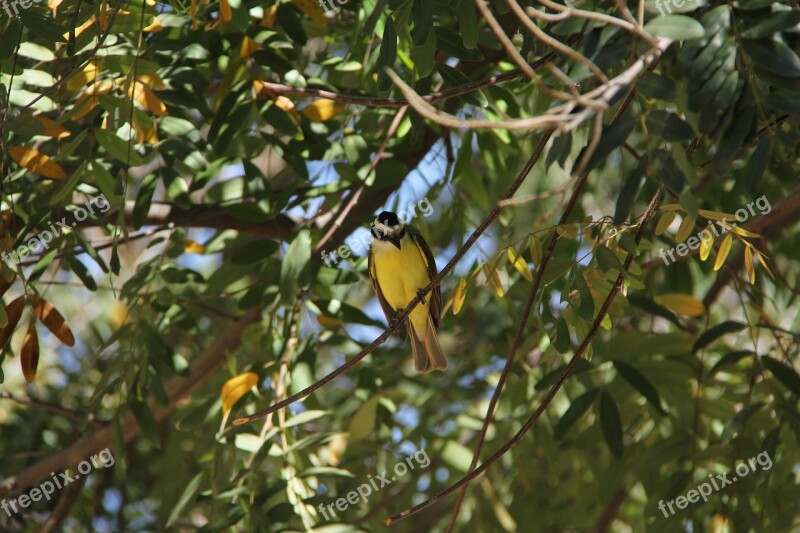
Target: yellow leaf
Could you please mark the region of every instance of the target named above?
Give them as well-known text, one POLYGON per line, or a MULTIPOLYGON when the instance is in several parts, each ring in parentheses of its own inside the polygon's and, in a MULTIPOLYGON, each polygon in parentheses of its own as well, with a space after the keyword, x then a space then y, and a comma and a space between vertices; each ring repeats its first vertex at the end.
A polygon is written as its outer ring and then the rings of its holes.
POLYGON ((58 139, 67 137, 71 135, 69 131, 61 125, 51 119, 41 116, 36 116, 35 119, 44 127, 44 135, 50 137, 58 139))
POLYGON ((101 3, 99 13, 99 23, 102 30, 106 30, 108 28, 107 5, 107 0, 102 0, 101 3))
POLYGON ((97 99, 92 96, 84 94, 79 97, 73 108, 73 112, 71 116, 71 121, 76 121, 91 112, 97 104, 97 99))
POLYGON ((727 234, 723 240, 718 250, 716 259, 713 268, 714 271, 718 271, 723 265, 730 251, 732 242, 732 234, 727 234))
POLYGON ((676 211, 665 211, 663 215, 660 218, 656 226, 655 231, 655 235, 662 235, 667 230, 674 220, 676 216, 676 211))
POLYGON ((330 316, 322 315, 317 315, 317 322, 323 327, 327 329, 335 330, 344 325, 343 321, 330 316))
POLYGON ((153 89, 160 89, 165 88, 165 84, 162 78, 156 73, 141 73, 137 75, 137 80, 147 85, 153 89))
POLYGON ((167 115, 167 109, 163 102, 156 96, 154 92, 142 83, 137 81, 135 84, 135 91, 132 87, 128 89, 128 94, 133 98, 144 108, 150 111, 157 116, 161 117, 167 115))
POLYGON ((455 288, 453 296, 453 314, 458 315, 464 303, 467 291, 467 287, 465 278, 461 277, 459 280, 455 288))
POLYGON ((511 248, 507 248, 507 253, 509 260, 516 270, 528 281, 534 281, 528 264, 521 255, 517 255, 517 252, 511 248))
POLYGON ((757 256, 759 261, 764 268, 767 272, 770 277, 774 280, 775 279, 765 260, 763 255, 757 250, 755 250, 755 252, 757 256))
POLYGON ((232 20, 232 12, 228 0, 220 0, 220 11, 221 17, 224 21, 228 22, 228 21, 232 20))
POLYGON ((197 30, 198 28, 198 22, 196 18, 197 2, 197 0, 191 0, 190 5, 190 17, 192 21, 192 26, 193 30, 197 30))
POLYGON ((138 144, 149 144, 153 145, 158 144, 157 128, 155 124, 151 123, 148 125, 143 125, 136 119, 134 114, 134 122, 135 142, 138 144))
POLYGON ((163 26, 160 21, 158 17, 153 17, 151 24, 143 28, 142 31, 147 32, 157 32, 162 30, 163 26))
POLYGON ((576 239, 578 232, 578 227, 574 224, 562 224, 556 226, 556 230, 559 236, 569 239, 576 239))
POLYGON ((745 246, 744 257, 744 266, 749 278, 750 284, 753 285, 755 281, 755 272, 754 268, 753 261, 752 251, 750 246, 745 246))
POLYGON ((672 293, 663 295, 660 298, 661 304, 677 314, 685 316, 694 317, 701 316, 706 312, 702 302, 689 295, 672 293))
POLYGON ((493 288, 497 296, 502 298, 504 295, 504 290, 498 273, 497 272, 496 267, 491 269, 487 263, 484 267, 484 273, 487 279, 487 281, 493 288))
POLYGON ((63 2, 63 0, 48 0, 48 8, 52 10, 56 10, 63 2))
POLYGON ((23 167, 42 176, 54 179, 63 179, 67 176, 63 169, 48 156, 32 148, 23 146, 17 146, 9 149, 9 153, 14 161, 23 167))
MULTIPOLYGON (((85 66, 82 70, 69 78, 66 84, 67 89, 73 91, 80 89, 88 85, 95 80, 99 72, 99 67, 96 61, 93 61, 85 66)), ((65 38, 70 37, 66 33, 65 38)), ((93 20, 93 16, 92 18, 89 20, 93 20)))
POLYGON ((277 11, 278 5, 277 3, 265 9, 265 13, 264 16, 260 22, 260 25, 265 28, 272 28, 275 22, 277 11))
POLYGON ((313 22, 323 27, 327 27, 327 20, 325 17, 325 13, 317 0, 293 0, 293 3, 302 11, 311 18, 313 22))
POLYGON ((234 404, 252 388, 258 381, 258 375, 252 372, 248 372, 227 380, 222 389, 221 394, 223 405, 223 412, 228 412, 234 404))
POLYGON ((705 261, 709 257, 714 241, 713 237, 709 237, 707 238, 703 237, 703 233, 701 233, 701 240, 699 249, 699 253, 701 261, 705 261))
POLYGON ((737 219, 736 218, 735 215, 722 212, 710 211, 711 210, 698 209, 698 214, 703 217, 710 220, 721 221, 726 220, 731 222, 737 219))
MULTIPOLYGON (((96 20, 93 14, 86 22, 75 28, 75 36, 76 38, 93 25, 96 20)), ((64 40, 69 41, 70 36, 70 32, 68 32, 63 34, 64 40)))
POLYGON ((743 228, 737 226, 733 226, 732 229, 733 232, 743 237, 756 238, 760 237, 760 234, 757 234, 749 231, 743 228))
POLYGON ((660 210, 665 211, 683 211, 683 207, 679 204, 677 203, 674 203, 670 204, 665 204, 661 206, 660 205, 660 210))
POLYGON ((683 216, 683 218, 676 235, 676 241, 680 243, 685 241, 688 237, 695 225, 695 217, 689 216, 688 214, 683 216))
POLYGON ((24 296, 19 296, 6 306, 6 313, 8 318, 8 322, 6 326, 0 329, 0 349, 4 348, 14 332, 19 322, 25 306, 25 301, 24 296))
POLYGON ((32 383, 36 376, 39 357, 39 346, 37 333, 35 325, 35 321, 31 321, 29 327, 22 344, 20 362, 24 377, 28 383, 32 383))
POLYGON ((249 58, 253 53, 261 48, 260 44, 254 41, 249 37, 245 36, 242 42, 240 49, 240 57, 243 59, 249 58))
POLYGON ((342 111, 345 108, 343 104, 327 99, 318 99, 302 109, 300 112, 314 122, 323 122, 331 118, 342 111))
POLYGON ((114 85, 111 79, 104 79, 97 81, 91 85, 84 91, 84 95, 96 96, 109 93, 113 89, 114 85))
POLYGON ((183 238, 182 242, 185 251, 189 253, 200 254, 205 254, 205 247, 199 243, 193 240, 187 238, 183 238))

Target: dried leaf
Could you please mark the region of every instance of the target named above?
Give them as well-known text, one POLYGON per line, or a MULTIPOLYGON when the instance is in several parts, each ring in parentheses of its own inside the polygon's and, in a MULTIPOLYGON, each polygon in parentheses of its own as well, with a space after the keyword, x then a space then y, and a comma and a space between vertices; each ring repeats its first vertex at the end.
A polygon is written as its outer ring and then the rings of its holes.
POLYGON ((484 273, 487 279, 487 281, 493 288, 497 296, 502 298, 504 295, 504 290, 498 273, 497 273, 496 267, 492 268, 491 269, 487 263, 484 267, 484 273))
POLYGON ((69 131, 61 125, 51 119, 41 116, 36 116, 35 119, 44 127, 44 135, 50 137, 58 139, 67 137, 71 135, 69 131))
POLYGON ((325 18, 325 14, 319 2, 315 0, 291 0, 302 11, 311 18, 311 20, 320 26, 327 27, 327 19, 325 18))
POLYGON ((768 266, 764 257, 758 250, 754 250, 757 256, 759 261, 764 268, 767 272, 770 277, 774 280, 775 278, 773 274, 768 266))
POLYGON ((31 293, 29 297, 34 313, 46 328, 62 342, 68 346, 73 346, 75 341, 72 333, 64 318, 56 308, 50 303, 31 293))
POLYGON ((220 0, 220 13, 221 17, 224 21, 228 22, 232 20, 232 11, 229 4, 228 0, 220 0))
POLYGON ((20 296, 6 306, 6 312, 8 319, 8 323, 4 328, 0 328, 0 350, 5 347, 15 330, 20 320, 22 312, 24 308, 24 296, 20 296))
POLYGON ((149 25, 144 27, 141 31, 148 32, 157 32, 163 29, 163 26, 160 21, 158 17, 153 17, 153 21, 149 25))
POLYGON ((201 254, 205 254, 205 247, 199 243, 195 241, 190 239, 184 238, 182 242, 185 251, 189 253, 201 254))
POLYGON ((334 330, 339 328, 344 325, 344 321, 329 316, 323 315, 317 315, 317 321, 319 325, 327 329, 334 330))
POLYGON ((52 179, 63 179, 67 176, 64 170, 48 156, 32 148, 24 146, 16 146, 9 149, 9 153, 14 161, 23 167, 33 172, 52 179))
POLYGON ((675 313, 680 315, 694 317, 701 316, 706 312, 702 302, 689 295, 683 294, 676 294, 665 294, 660 297, 660 303, 675 313))
POLYGON ((264 16, 260 22, 261 26, 268 29, 272 28, 275 23, 278 5, 277 3, 269 7, 264 9, 264 16))
POLYGON ((756 238, 760 237, 760 235, 749 231, 741 227, 737 226, 732 226, 731 231, 743 237, 756 238))
POLYGON ((727 213, 707 210, 702 209, 698 209, 698 214, 703 217, 710 220, 719 221, 731 221, 736 220, 735 215, 727 213))
POLYGON ((323 122, 331 118, 342 111, 344 109, 344 105, 335 101, 327 99, 318 99, 302 109, 300 112, 314 122, 323 122))
POLYGON ((713 270, 718 271, 723 265, 730 251, 732 242, 732 234, 727 234, 723 240, 717 253, 717 256, 714 265, 713 270))
POLYGON ((539 269, 541 265, 543 255, 543 251, 542 242, 534 235, 531 236, 530 250, 531 258, 535 269, 539 269))
POLYGON ((223 411, 228 412, 234 404, 252 388, 258 381, 258 375, 252 372, 248 372, 230 379, 223 385, 221 394, 223 405, 223 411))
POLYGON ((34 320, 30 322, 29 327, 22 344, 20 362, 24 377, 28 383, 32 383, 35 378, 37 370, 39 358, 39 346, 37 333, 34 320))
POLYGON ((167 110, 165 105, 151 89, 142 83, 137 81, 135 84, 135 91, 131 88, 128 89, 128 95, 135 99, 142 107, 150 111, 157 116, 161 117, 167 115, 167 110))
POLYGON ((249 37, 245 36, 242 42, 240 49, 240 57, 243 59, 249 58, 253 53, 261 48, 260 44, 254 41, 249 37))

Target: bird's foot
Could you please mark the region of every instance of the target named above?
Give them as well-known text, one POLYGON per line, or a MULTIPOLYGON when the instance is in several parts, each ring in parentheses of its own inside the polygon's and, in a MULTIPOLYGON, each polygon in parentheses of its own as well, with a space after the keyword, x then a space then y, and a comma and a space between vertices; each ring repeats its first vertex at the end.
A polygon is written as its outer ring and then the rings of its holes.
POLYGON ((421 303, 424 305, 426 304, 425 295, 425 293, 423 289, 418 289, 417 291, 417 295, 420 299, 421 303))

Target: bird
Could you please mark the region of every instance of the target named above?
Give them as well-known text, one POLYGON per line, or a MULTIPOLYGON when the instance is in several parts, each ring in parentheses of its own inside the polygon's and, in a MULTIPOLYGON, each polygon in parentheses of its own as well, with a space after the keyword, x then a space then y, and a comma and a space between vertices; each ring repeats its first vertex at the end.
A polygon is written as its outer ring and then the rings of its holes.
MULTIPOLYGON (((372 237, 368 257, 369 275, 378 300, 390 324, 394 325, 396 315, 405 308, 429 283, 438 273, 432 252, 423 237, 408 230, 393 212, 383 210, 372 224, 372 237)), ((442 304, 441 289, 438 285, 430 291, 427 299, 423 298, 398 327, 397 333, 410 341, 416 370, 422 373, 447 369, 448 364, 439 342, 436 332, 440 320, 442 304)))

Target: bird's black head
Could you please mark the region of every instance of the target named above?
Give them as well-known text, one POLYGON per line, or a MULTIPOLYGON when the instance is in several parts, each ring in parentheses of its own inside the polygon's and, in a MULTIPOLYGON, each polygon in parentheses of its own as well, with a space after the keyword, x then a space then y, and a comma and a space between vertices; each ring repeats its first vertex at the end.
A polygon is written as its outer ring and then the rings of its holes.
POLYGON ((387 211, 383 211, 378 216, 375 221, 371 224, 372 228, 371 232, 376 239, 384 241, 389 241, 393 243, 399 248, 399 241, 405 234, 404 224, 400 221, 397 215, 393 212, 387 211))

